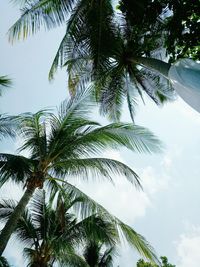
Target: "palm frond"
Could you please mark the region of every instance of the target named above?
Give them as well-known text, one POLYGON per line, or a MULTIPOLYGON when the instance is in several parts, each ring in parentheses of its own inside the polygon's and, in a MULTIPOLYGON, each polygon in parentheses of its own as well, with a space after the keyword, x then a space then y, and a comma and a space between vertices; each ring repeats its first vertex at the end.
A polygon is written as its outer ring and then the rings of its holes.
MULTIPOLYGON (((125 94, 125 83, 124 78, 122 75, 118 74, 114 76, 108 76, 105 82, 106 83, 102 85, 100 84, 99 94, 101 95, 96 98, 100 103, 100 114, 104 115, 108 115, 109 120, 114 121, 119 121, 121 115, 121 111, 124 100, 125 94)), ((99 92, 95 93, 98 94, 98 93, 99 92)))
POLYGON ((114 26, 113 21, 113 10, 112 6, 111 1, 100 0, 102 1, 95 1, 91 3, 84 1, 79 2, 79 5, 77 5, 75 10, 72 14, 68 23, 67 30, 74 41, 74 48, 77 48, 76 53, 79 53, 81 47, 85 54, 90 55, 92 62, 95 76, 98 72, 104 65, 107 60, 107 56, 113 48, 115 35, 113 30, 114 26))
POLYGON ((58 67, 62 67, 63 63, 64 64, 66 56, 67 48, 66 50, 66 45, 68 38, 68 34, 65 34, 60 44, 56 54, 54 58, 53 62, 49 71, 49 79, 50 81, 53 80, 55 74, 58 68, 58 67))
POLYGON ((114 265, 113 266, 114 262, 113 262, 115 255, 116 257, 116 249, 113 245, 112 247, 106 249, 103 254, 101 258, 100 264, 99 265, 103 267, 104 266, 109 267, 113 267, 114 265))
POLYGON ((150 70, 140 69, 139 71, 135 73, 135 80, 137 85, 136 86, 141 88, 157 105, 162 105, 168 101, 173 101, 175 98, 175 94, 173 88, 172 88, 167 80, 159 75, 154 73, 150 70))
POLYGON ((11 266, 8 262, 6 258, 2 256, 0 256, 0 267, 11 267, 11 266))
POLYGON ((46 29, 50 29, 60 25, 66 21, 68 13, 71 9, 74 2, 74 0, 64 1, 66 0, 32 0, 30 1, 26 1, 23 6, 22 11, 22 15, 17 21, 9 30, 9 40, 12 41, 23 38, 26 39, 29 35, 34 34, 38 31, 43 27, 46 29))
POLYGON ((0 141, 2 138, 9 137, 15 137, 16 133, 17 125, 17 116, 9 116, 2 114, 0 116, 0 141))
POLYGON ((100 254, 101 244, 100 246, 98 242, 88 242, 88 245, 87 243, 84 249, 83 254, 83 255, 86 261, 89 265, 90 266, 97 266, 99 264, 100 258, 99 260, 100 256, 100 254))
POLYGON ((129 167, 126 165, 116 160, 109 159, 105 158, 90 158, 88 159, 74 159, 63 161, 56 163, 53 165, 54 171, 53 175, 64 177, 66 176, 69 177, 79 177, 83 179, 87 179, 91 177, 94 178, 104 177, 112 181, 112 177, 114 177, 117 175, 123 176, 133 183, 134 182, 136 187, 141 187, 138 175, 129 167))
POLYGON ((98 123, 87 119, 87 115, 92 107, 92 103, 86 105, 88 97, 87 92, 82 92, 82 94, 76 96, 72 100, 72 98, 68 101, 64 101, 60 107, 58 117, 52 114, 50 117, 49 122, 48 147, 48 156, 50 159, 70 157, 75 157, 75 152, 74 148, 80 137, 89 129, 99 125, 98 123))
MULTIPOLYGON (((19 220, 16 227, 15 231, 17 238, 25 244, 28 245, 32 245, 35 241, 33 240, 37 239, 37 232, 32 222, 29 212, 26 211, 23 215, 19 220)), ((0 221, 2 222, 6 222, 9 218, 13 212, 16 206, 17 206, 17 202, 13 200, 8 199, 6 200, 2 200, 0 203, 0 221)))
POLYGON ((39 232, 35 226, 32 220, 32 217, 30 212, 26 210, 22 217, 19 219, 15 232, 17 239, 21 242, 26 246, 33 247, 34 245, 35 250, 37 250, 39 246, 39 244, 40 236, 38 232, 39 232))
POLYGON ((31 204, 29 210, 31 214, 31 220, 35 228, 38 229, 39 227, 43 226, 44 222, 45 211, 46 207, 45 202, 45 191, 40 189, 37 189, 31 201, 31 204))
POLYGON ((16 203, 14 200, 1 200, 0 205, 0 221, 3 222, 7 221, 7 220, 10 216, 15 208, 17 204, 16 203))
POLYGON ((82 233, 84 242, 85 241, 86 243, 88 240, 100 242, 104 243, 106 245, 114 245, 119 242, 120 242, 118 233, 116 228, 112 221, 108 218, 107 214, 103 214, 97 215, 99 214, 94 214, 88 217, 87 217, 79 222, 73 226, 71 230, 73 231, 82 233))
POLYGON ((145 238, 136 232, 129 226, 118 220, 117 221, 119 228, 120 232, 121 231, 123 236, 129 244, 130 245, 134 247, 138 253, 146 259, 150 260, 153 263, 159 263, 159 261, 152 247, 145 238))
POLYGON ((0 76, 0 97, 4 89, 10 87, 12 84, 12 80, 7 76, 3 75, 5 76, 0 76))
POLYGON ((59 264, 60 267, 70 266, 71 267, 90 267, 81 256, 80 256, 76 253, 66 253, 62 255, 62 259, 58 260, 59 264))
POLYGON ((30 176, 31 172, 33 165, 34 167, 34 162, 31 160, 25 157, 18 155, 14 155, 10 154, 0 153, 0 186, 1 186, 10 179, 15 182, 18 183, 22 182, 23 184, 30 176))
POLYGON ((59 110, 59 118, 63 120, 63 121, 72 119, 72 120, 76 118, 85 118, 85 116, 87 116, 94 104, 95 103, 89 102, 88 103, 89 98, 89 94, 88 90, 82 90, 84 91, 80 91, 73 97, 69 98, 69 100, 67 100, 61 103, 59 110))
POLYGON ((60 187, 62 194, 68 193, 74 198, 83 198, 84 202, 77 202, 74 208, 83 218, 85 217, 92 216, 93 213, 100 214, 105 220, 114 224, 118 233, 119 237, 123 236, 128 243, 130 245, 135 248, 138 253, 143 256, 149 260, 153 262, 159 262, 153 249, 145 238, 139 234, 132 228, 124 223, 116 217, 111 214, 104 208, 89 197, 76 187, 67 182, 66 182, 60 186, 54 182, 56 181, 51 180, 48 185, 52 188, 55 194, 60 187), (92 210, 92 215, 91 213, 92 210))
POLYGON ((148 152, 146 153, 158 152, 162 149, 162 145, 158 138, 150 131, 143 127, 135 125, 131 123, 122 123, 113 123, 106 126, 100 127, 96 127, 96 129, 92 129, 80 138, 77 142, 78 147, 76 147, 77 151, 80 150, 83 156, 85 152, 87 156, 92 153, 97 153, 101 152, 106 149, 111 149, 109 148, 117 149, 120 147, 125 147, 133 151, 141 153, 148 152), (85 150, 87 145, 87 151, 85 150), (88 150, 88 154, 86 153, 88 150))
POLYGON ((155 152, 159 152, 162 147, 161 143, 154 134, 147 129, 136 125, 131 124, 117 123, 110 124, 102 127, 96 123, 91 121, 87 120, 80 119, 71 121, 71 123, 67 122, 67 120, 60 124, 55 117, 55 120, 53 121, 54 129, 50 135, 49 146, 49 155, 50 159, 56 158, 56 162, 64 160, 62 159, 85 158, 83 157, 89 158, 93 155, 96 155, 105 151, 105 149, 118 149, 121 147, 125 147, 133 151, 138 152, 146 152, 150 153, 155 152))
POLYGON ((81 201, 77 201, 73 206, 73 210, 82 218, 85 218, 97 213, 98 214, 104 213, 104 208, 99 204, 88 196, 75 186, 66 181, 58 180, 51 177, 49 177, 49 179, 47 183, 47 187, 50 188, 51 192, 51 197, 50 199, 52 202, 55 196, 58 192, 61 194, 65 201, 66 203, 65 196, 66 196, 70 197, 71 201, 76 200, 74 199, 78 199, 81 201))
POLYGON ((34 114, 30 113, 22 114, 19 119, 19 131, 23 138, 23 144, 18 151, 29 150, 30 153, 31 151, 31 157, 34 159, 39 159, 37 158, 43 159, 47 153, 46 148, 47 143, 46 140, 46 119, 49 114, 46 110, 42 110, 34 114))

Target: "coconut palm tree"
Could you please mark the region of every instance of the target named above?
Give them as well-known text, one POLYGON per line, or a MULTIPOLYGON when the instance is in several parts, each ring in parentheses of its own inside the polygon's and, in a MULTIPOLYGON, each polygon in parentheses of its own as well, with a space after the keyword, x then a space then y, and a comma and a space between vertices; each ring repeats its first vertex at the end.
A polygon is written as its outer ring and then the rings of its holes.
MULTIPOLYGON (((17 238, 25 245, 24 254, 28 262, 27 266, 34 267, 41 267, 54 266, 54 264, 59 264, 59 266, 83 266, 88 267, 88 263, 84 261, 84 258, 79 256, 76 249, 84 241, 91 237, 101 239, 111 244, 117 241, 118 239, 117 233, 114 225, 101 216, 94 214, 82 219, 78 219, 74 212, 80 204, 84 205, 84 200, 79 198, 75 198, 68 194, 60 195, 52 202, 47 199, 44 190, 37 190, 28 208, 18 222, 15 231, 17 238)), ((4 220, 9 218, 16 206, 16 203, 11 200, 3 201, 0 206, 0 219, 4 220)))
POLYGON ((69 183, 69 179, 74 177, 78 178, 87 179, 90 177, 97 178, 106 178, 112 180, 112 175, 120 175, 124 176, 131 182, 135 183, 136 186, 140 186, 139 177, 130 167, 116 160, 105 158, 95 157, 107 149, 117 149, 124 147, 136 152, 153 152, 159 150, 161 144, 156 137, 149 131, 145 128, 130 124, 118 123, 113 123, 106 126, 102 126, 98 123, 88 119, 87 113, 91 110, 92 106, 87 98, 87 93, 83 92, 74 98, 62 103, 57 116, 52 112, 44 111, 40 111, 35 114, 27 113, 19 118, 19 132, 22 139, 23 143, 19 150, 20 152, 27 151, 28 156, 0 153, 0 180, 1 186, 9 180, 23 185, 25 190, 24 194, 0 234, 0 254, 2 254, 11 235, 15 228, 18 221, 36 188, 42 188, 46 182, 60 181, 64 180, 69 183))
POLYGON ((96 99, 100 104, 101 113, 108 114, 111 119, 119 119, 124 98, 126 98, 132 119, 133 118, 136 99, 138 95, 142 97, 144 90, 155 103, 160 104, 173 99, 173 91, 168 82, 168 73, 171 63, 162 61, 162 50, 165 46, 173 58, 189 55, 197 58, 199 50, 198 14, 194 11, 198 9, 198 4, 191 5, 191 1, 185 1, 184 4, 173 1, 158 0, 154 1, 147 0, 137 1, 131 1, 125 0, 119 1, 117 13, 111 0, 92 1, 84 0, 32 0, 22 2, 22 14, 19 20, 10 28, 10 40, 12 41, 35 33, 43 27, 50 29, 67 22, 66 34, 62 40, 49 74, 51 80, 58 67, 67 67, 69 78, 69 89, 72 94, 81 87, 92 83, 96 99), (175 30, 172 25, 176 25, 175 30))
MULTIPOLYGON (((49 199, 43 190, 37 190, 33 197, 28 208, 20 218, 15 229, 16 238, 25 245, 24 254, 27 261, 27 266, 34 267, 48 267, 56 265, 61 266, 102 267, 111 267, 115 253, 115 245, 119 243, 121 235, 120 228, 120 221, 111 215, 104 209, 98 214, 90 210, 91 214, 85 217, 79 216, 81 207, 88 207, 94 203, 87 196, 77 197, 73 194, 65 191, 61 188, 59 192, 54 192, 49 199), (84 244, 88 244, 84 247, 83 258, 79 251, 84 244)), ((17 203, 11 200, 3 200, 0 204, 0 221, 8 220, 15 208, 17 203)), ((133 232, 135 231, 129 227, 133 232)))

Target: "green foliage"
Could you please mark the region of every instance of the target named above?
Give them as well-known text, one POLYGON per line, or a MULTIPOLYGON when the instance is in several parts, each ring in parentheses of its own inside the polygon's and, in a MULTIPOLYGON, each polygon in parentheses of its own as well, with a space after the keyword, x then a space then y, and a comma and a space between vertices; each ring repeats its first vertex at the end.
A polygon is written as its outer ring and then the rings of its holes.
MULTIPOLYGON (((44 191, 42 189, 41 191, 37 191, 30 204, 29 209, 26 210, 22 218, 20 218, 15 231, 18 239, 25 245, 24 251, 24 255, 28 263, 28 266, 53 266, 53 262, 60 262, 62 267, 63 262, 70 264, 70 266, 87 266, 82 258, 77 255, 74 247, 81 242, 87 236, 87 225, 91 220, 91 229, 94 234, 101 230, 95 221, 98 217, 93 218, 89 217, 79 223, 73 214, 69 213, 69 209, 73 207, 79 199, 72 200, 66 197, 64 203, 59 196, 53 205, 46 202, 44 191)), ((8 216, 7 210, 13 211, 11 210, 15 207, 7 204, 9 203, 4 201, 1 206, 1 214, 0 218, 3 219, 8 216)))
POLYGON ((133 119, 138 97, 142 98, 145 92, 156 104, 161 105, 174 99, 174 93, 168 82, 160 76, 159 72, 150 70, 140 62, 141 57, 160 59, 164 56, 164 48, 171 62, 181 57, 189 57, 195 59, 200 59, 199 26, 199 0, 193 1, 157 0, 153 1, 149 0, 119 0, 117 6, 117 12, 111 0, 92 1, 84 0, 72 0, 68 1, 60 0, 32 0, 22 2, 22 16, 10 29, 10 37, 12 41, 35 33, 43 27, 50 29, 67 22, 66 33, 60 45, 49 74, 49 78, 52 79, 58 67, 67 67, 68 73, 68 88, 72 95, 84 87, 90 87, 96 100, 100 105, 100 112, 112 120, 119 120, 124 99, 126 99, 132 120, 133 119))
POLYGON ((171 12, 171 16, 166 19, 164 28, 167 30, 167 34, 165 36, 165 46, 169 55, 172 62, 178 58, 188 57, 196 60, 200 60, 200 41, 199 37, 200 33, 199 20, 200 20, 199 7, 199 0, 192 1, 186 0, 188 1, 180 1, 170 0, 167 1, 168 7, 171 12))
MULTIPOLYGON (((136 35, 142 33, 147 36, 142 45, 146 46, 148 52, 152 51, 151 48, 157 49, 156 44, 160 37, 163 41, 162 46, 166 48, 167 54, 171 56, 171 61, 181 57, 189 57, 195 59, 200 59, 200 48, 199 33, 200 35, 199 22, 200 16, 198 11, 199 9, 199 0, 192 1, 160 0, 153 1, 149 0, 143 0, 139 2, 136 0, 131 1, 129 0, 121 0, 119 8, 125 16, 126 20, 130 25, 136 35), (152 29, 157 25, 156 31, 152 29)), ((144 53, 145 49, 143 49, 144 53)))
MULTIPOLYGON (((10 180, 25 187, 33 189, 40 188, 47 186, 55 193, 63 186, 66 191, 82 199, 87 197, 86 196, 75 187, 69 183, 69 179, 75 178, 86 179, 93 178, 108 179, 114 182, 112 179, 114 175, 121 175, 137 186, 141 187, 140 181, 138 175, 128 166, 116 160, 105 158, 97 157, 98 154, 102 154, 106 149, 118 149, 124 147, 135 152, 145 152, 150 153, 160 150, 161 145, 158 139, 148 130, 142 127, 131 124, 119 123, 113 123, 106 126, 102 126, 98 123, 93 121, 88 118, 88 114, 91 109, 91 106, 88 101, 88 96, 85 92, 75 96, 68 101, 64 101, 59 108, 57 116, 52 112, 45 110, 40 111, 34 114, 29 113, 23 114, 17 118, 18 126, 17 130, 22 141, 22 145, 18 151, 28 153, 28 158, 19 154, 15 155, 10 154, 0 153, 0 181, 1 185, 10 180)), ((113 216, 109 214, 111 223, 116 224, 129 243, 142 255, 151 260, 157 260, 153 250, 146 240, 131 228, 113 216)), ((90 207, 93 212, 106 212, 101 206, 87 198, 87 205, 81 203, 77 204, 81 215, 86 215, 89 211, 91 217, 90 207)))
POLYGON ((11 78, 10 80, 7 76, 0 76, 0 97, 2 93, 2 92, 5 88, 10 87, 12 84, 11 78))
POLYGON ((168 261, 167 257, 163 257, 165 256, 161 257, 161 265, 154 264, 149 262, 146 262, 142 259, 140 259, 137 263, 137 267, 175 267, 175 265, 170 264, 168 261))
POLYGON ((0 267, 11 267, 11 266, 8 262, 5 257, 0 256, 0 267))
POLYGON ((160 142, 148 129, 131 124, 115 123, 105 126, 101 126, 96 122, 89 120, 86 116, 90 108, 83 94, 62 104, 57 117, 53 113, 45 111, 40 111, 35 114, 28 113, 18 117, 18 131, 23 140, 23 144, 19 149, 20 153, 25 150, 30 154, 29 158, 20 155, 0 154, 0 160, 1 185, 9 179, 18 183, 22 182, 24 183, 36 180, 40 181, 42 186, 45 180, 56 178, 63 179, 67 176, 73 176, 80 177, 87 179, 90 173, 95 178, 101 174, 103 177, 111 179, 113 174, 123 175, 129 180, 139 186, 140 184, 137 174, 124 164, 114 160, 103 158, 91 157, 100 153, 108 149, 117 149, 120 147, 125 147, 136 152, 154 152, 160 150, 160 142))
POLYGON ((17 116, 9 116, 4 114, 0 114, 0 140, 1 140, 6 137, 15 137, 16 133, 17 123, 17 116))
MULTIPOLYGON (((94 209, 90 209, 91 214, 81 218, 79 216, 79 205, 87 207, 89 202, 95 203, 82 193, 78 195, 66 190, 61 187, 61 190, 51 194, 50 199, 47 198, 43 190, 37 190, 28 208, 19 220, 15 230, 16 237, 25 245, 24 254, 29 266, 33 267, 38 266, 53 266, 54 263, 58 263, 61 266, 66 266, 95 267, 111 267, 116 253, 115 246, 119 244, 123 234, 128 242, 133 244, 138 244, 138 251, 149 259, 155 262, 156 258, 152 252, 152 248, 147 244, 145 240, 130 227, 124 224, 119 220, 110 214, 103 208, 96 204, 99 211, 97 214, 94 209), (84 247, 83 253, 80 253, 80 247, 84 247)), ((5 221, 10 217, 17 203, 9 200, 0 202, 0 221, 5 221)))
MULTIPOLYGON (((0 140, 3 140, 1 139, 9 136, 10 137, 14 137, 15 135, 16 121, 17 117, 15 116, 8 116, 4 114, 0 114, 0 140)), ((6 76, 0 76, 0 97, 5 88, 11 87, 10 86, 12 85, 12 81, 6 76)))
POLYGON ((85 246, 83 254, 86 261, 90 267, 111 267, 115 266, 113 264, 114 257, 116 256, 116 251, 114 246, 106 247, 103 243, 95 241, 89 241, 85 246))

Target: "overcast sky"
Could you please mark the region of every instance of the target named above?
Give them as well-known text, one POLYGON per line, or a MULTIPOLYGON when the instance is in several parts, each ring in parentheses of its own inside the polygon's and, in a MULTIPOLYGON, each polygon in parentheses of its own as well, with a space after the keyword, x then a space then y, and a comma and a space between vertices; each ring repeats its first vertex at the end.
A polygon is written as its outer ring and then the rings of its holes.
MULTIPOLYGON (((199 267, 200 257, 200 217, 199 213, 200 193, 200 181, 199 177, 200 169, 200 114, 193 110, 179 99, 175 102, 169 104, 162 108, 158 108, 152 102, 147 100, 145 106, 141 104, 138 109, 136 117, 136 123, 149 128, 166 144, 164 153, 157 155, 143 155, 133 154, 125 150, 116 152, 108 151, 105 156, 118 159, 126 163, 141 175, 144 192, 138 192, 126 181, 117 177, 115 187, 107 183, 91 183, 83 184, 78 181, 76 185, 102 204, 110 211, 121 219, 130 224, 136 231, 145 236, 155 249, 158 255, 166 255, 172 263, 180 267, 199 267)), ((34 112, 44 107, 57 106, 67 96, 66 71, 58 72, 54 82, 49 85, 48 78, 48 72, 49 68, 64 32, 64 28, 58 28, 48 32, 43 31, 23 42, 18 42, 13 45, 9 44, 6 33, 19 16, 18 9, 7 1, 0 1, 0 75, 9 75, 13 80, 14 85, 0 99, 0 113, 18 114, 27 111, 34 112)), ((13 239, 6 250, 5 255, 15 267, 25 266, 21 257, 18 245, 13 239)), ((135 261, 140 257, 125 246, 121 252, 122 256, 119 260, 120 266, 135 267, 135 261)), ((9 187, 0 189, 0 197, 20 197, 21 191, 12 185, 9 187)), ((1 151, 14 152, 20 141, 14 143, 8 142, 1 143, 1 151)), ((123 120, 129 121, 128 111, 124 108, 123 120)))

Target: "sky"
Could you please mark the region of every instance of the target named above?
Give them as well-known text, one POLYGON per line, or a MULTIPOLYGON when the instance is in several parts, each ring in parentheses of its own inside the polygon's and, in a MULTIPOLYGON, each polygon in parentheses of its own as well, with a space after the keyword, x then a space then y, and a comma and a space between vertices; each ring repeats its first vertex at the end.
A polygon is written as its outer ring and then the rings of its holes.
MULTIPOLYGON (((130 225, 147 239, 155 249, 159 256, 166 255, 171 263, 176 264, 177 267, 199 267, 200 257, 200 217, 199 212, 200 192, 200 152, 200 114, 193 110, 185 103, 179 98, 174 102, 168 104, 161 108, 156 105, 146 98, 146 105, 140 104, 137 110, 136 119, 136 124, 147 127, 162 140, 164 147, 164 152, 156 155, 134 154, 126 150, 105 152, 105 156, 120 160, 132 167, 140 176, 144 190, 136 191, 126 180, 115 176, 115 186, 105 182, 94 182, 82 183, 76 180, 76 185, 100 203, 115 215, 130 225)), ((65 30, 64 26, 50 31, 42 31, 25 41, 15 42, 12 46, 8 41, 7 31, 20 15, 18 7, 7 1, 0 1, 0 75, 9 75, 13 80, 13 86, 4 93, 0 100, 0 113, 17 114, 24 112, 35 112, 41 108, 58 106, 60 102, 67 97, 67 73, 59 70, 52 84, 48 82, 48 71, 52 61, 65 30)), ((15 267, 25 266, 23 260, 20 245, 12 238, 4 254, 15 267)), ((124 245, 120 252, 121 256, 118 260, 119 266, 134 267, 139 257, 133 250, 124 245)), ((0 198, 19 198, 23 192, 14 185, 10 184, 0 189, 0 198)), ((20 139, 13 142, 7 140, 0 143, 1 152, 13 153, 20 144, 20 139)), ((130 121, 126 108, 124 108, 122 121, 130 121)), ((92 117, 105 123, 105 119, 100 118, 95 111, 92 117)))

